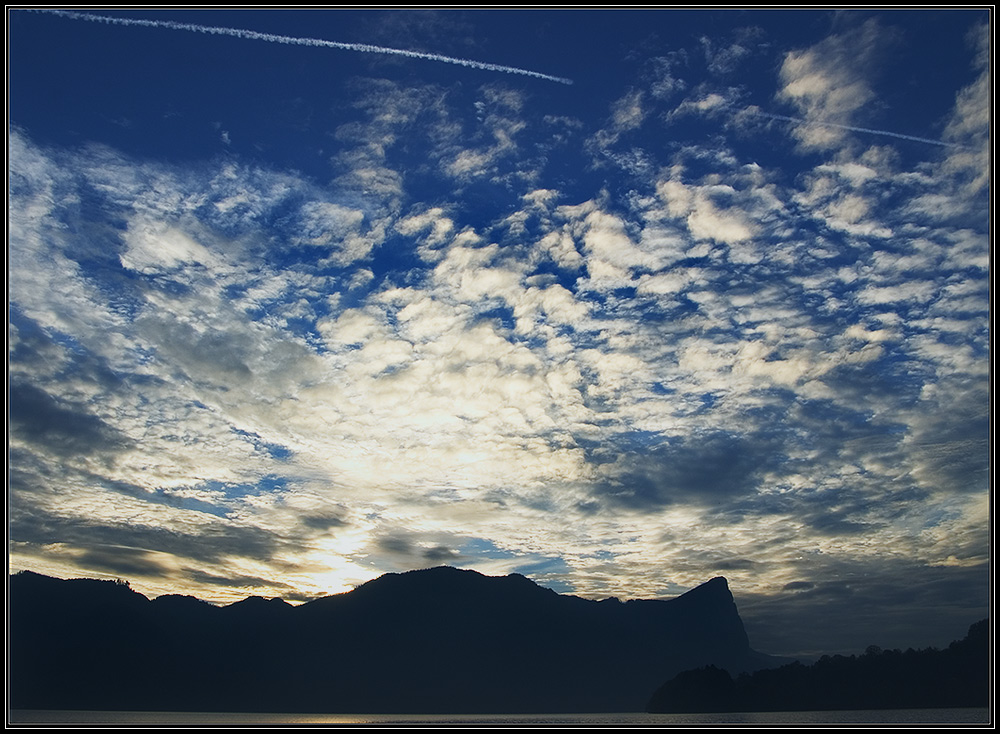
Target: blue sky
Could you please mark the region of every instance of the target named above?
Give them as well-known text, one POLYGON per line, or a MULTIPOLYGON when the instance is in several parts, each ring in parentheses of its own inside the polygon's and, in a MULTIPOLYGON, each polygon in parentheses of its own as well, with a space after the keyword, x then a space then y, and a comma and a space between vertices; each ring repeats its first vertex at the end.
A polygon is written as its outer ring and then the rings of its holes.
POLYGON ((492 574, 523 572, 542 585, 592 598, 673 596, 719 574, 728 577, 755 648, 799 655, 945 644, 986 614, 989 572, 989 14, 986 10, 912 11, 166 10, 81 12, 116 20, 9 9, 9 565, 64 576, 126 577, 144 594, 187 593, 221 603, 255 594, 301 600, 345 590, 383 573, 448 563, 492 574), (311 44, 304 38, 447 56, 439 60, 311 44))

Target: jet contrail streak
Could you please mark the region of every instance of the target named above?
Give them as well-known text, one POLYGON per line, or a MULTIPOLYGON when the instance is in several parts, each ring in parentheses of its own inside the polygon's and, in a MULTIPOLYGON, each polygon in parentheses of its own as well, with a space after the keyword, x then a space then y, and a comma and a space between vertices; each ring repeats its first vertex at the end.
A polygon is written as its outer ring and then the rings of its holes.
POLYGON ((142 26, 229 36, 250 40, 258 40, 272 43, 330 48, 377 54, 394 55, 453 64, 476 69, 521 75, 569 85, 573 83, 571 79, 564 78, 519 68, 440 55, 357 43, 347 43, 308 38, 285 36, 242 29, 208 26, 170 21, 123 18, 51 9, 40 9, 36 11, 78 20, 83 20, 128 26, 142 26))
POLYGON ((851 126, 829 122, 807 120, 788 116, 778 115, 756 110, 756 114, 765 117, 799 124, 825 126, 856 132, 886 136, 945 147, 958 148, 966 148, 966 146, 932 139, 881 130, 851 126))

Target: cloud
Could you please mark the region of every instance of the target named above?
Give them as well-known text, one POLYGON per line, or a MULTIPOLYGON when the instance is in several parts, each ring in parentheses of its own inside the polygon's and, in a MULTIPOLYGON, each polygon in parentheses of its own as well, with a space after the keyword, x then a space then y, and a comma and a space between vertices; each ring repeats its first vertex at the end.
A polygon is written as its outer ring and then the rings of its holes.
POLYGON ((740 64, 745 62, 752 52, 745 46, 738 43, 734 43, 723 48, 716 48, 712 40, 704 35, 700 40, 704 51, 709 70, 715 74, 729 74, 736 70, 740 64))
POLYGON ((988 60, 988 30, 984 24, 973 28, 968 35, 970 44, 975 50, 974 67, 978 72, 977 79, 956 94, 955 106, 947 122, 943 137, 957 147, 950 153, 944 164, 945 170, 954 177, 958 195, 951 203, 951 207, 964 207, 964 202, 978 199, 985 194, 989 183, 990 139, 990 103, 991 75, 988 60))
POLYGON ((643 98, 644 94, 642 90, 632 89, 612 104, 610 117, 606 126, 597 132, 587 141, 587 145, 590 150, 605 157, 616 158, 609 149, 618 143, 623 136, 640 128, 647 114, 643 104, 643 98))
POLYGON ((642 106, 642 92, 635 90, 616 102, 612 112, 612 127, 617 132, 623 132, 640 127, 645 116, 642 106))
POLYGON ((698 239, 709 239, 730 244, 740 242, 751 238, 752 234, 750 226, 740 214, 722 211, 717 208, 708 197, 699 197, 687 219, 688 226, 694 236, 698 239))
POLYGON ((793 134, 804 148, 821 150, 839 146, 853 117, 875 98, 875 93, 861 72, 865 65, 886 43, 886 31, 872 18, 856 29, 845 33, 832 35, 810 48, 786 53, 780 71, 782 86, 777 96, 778 100, 790 102, 800 111, 809 124, 795 128, 793 134))
POLYGON ((157 559, 155 554, 143 549, 121 547, 107 548, 92 549, 85 552, 78 558, 78 562, 82 565, 91 567, 123 577, 134 576, 160 576, 165 575, 166 569, 157 559))
POLYGON ((116 452, 126 448, 130 442, 126 437, 98 417, 80 409, 62 405, 49 394, 34 385, 14 382, 9 388, 9 417, 15 440, 26 440, 43 448, 48 452, 62 456, 87 455, 98 453, 116 452))
POLYGON ((778 449, 773 440, 762 437, 755 439, 748 436, 716 432, 675 439, 640 456, 627 456, 602 470, 611 479, 603 493, 614 502, 635 508, 650 508, 679 503, 712 506, 755 491, 763 471, 779 458, 778 449))

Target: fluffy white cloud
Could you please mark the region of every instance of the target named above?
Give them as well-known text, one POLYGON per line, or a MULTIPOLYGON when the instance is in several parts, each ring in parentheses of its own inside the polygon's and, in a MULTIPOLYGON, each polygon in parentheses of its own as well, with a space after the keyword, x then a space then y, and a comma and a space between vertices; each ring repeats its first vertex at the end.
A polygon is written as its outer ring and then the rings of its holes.
POLYGON ((804 148, 823 150, 839 146, 847 134, 843 126, 850 126, 855 115, 874 99, 874 93, 863 75, 866 62, 871 59, 878 48, 885 43, 884 32, 873 18, 854 31, 830 36, 811 48, 789 52, 785 55, 780 71, 782 86, 777 97, 794 105, 809 124, 798 126, 792 131, 804 148))

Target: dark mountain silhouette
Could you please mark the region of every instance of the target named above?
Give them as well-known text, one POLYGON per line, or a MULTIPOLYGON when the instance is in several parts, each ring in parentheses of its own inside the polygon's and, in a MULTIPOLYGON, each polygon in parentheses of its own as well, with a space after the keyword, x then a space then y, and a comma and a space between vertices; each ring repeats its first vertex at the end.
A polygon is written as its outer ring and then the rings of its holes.
POLYGON ((647 710, 653 713, 675 713, 751 711, 836 710, 984 707, 989 705, 989 637, 986 619, 971 625, 966 639, 954 642, 945 650, 884 650, 872 645, 863 656, 825 656, 811 666, 798 663, 740 675, 735 679, 725 670, 712 665, 682 672, 659 688, 648 703, 647 710))
POLYGON ((472 571, 441 567, 401 574, 388 574, 348 592, 296 606, 255 597, 220 608, 187 596, 167 595, 151 601, 121 583, 83 579, 59 580, 24 571, 9 578, 10 636, 10 707, 17 709, 49 709, 426 713, 505 713, 642 711, 658 684, 685 669, 712 664, 736 673, 787 662, 752 651, 725 578, 717 578, 673 600, 591 601, 542 588, 523 576, 488 577, 472 571))

